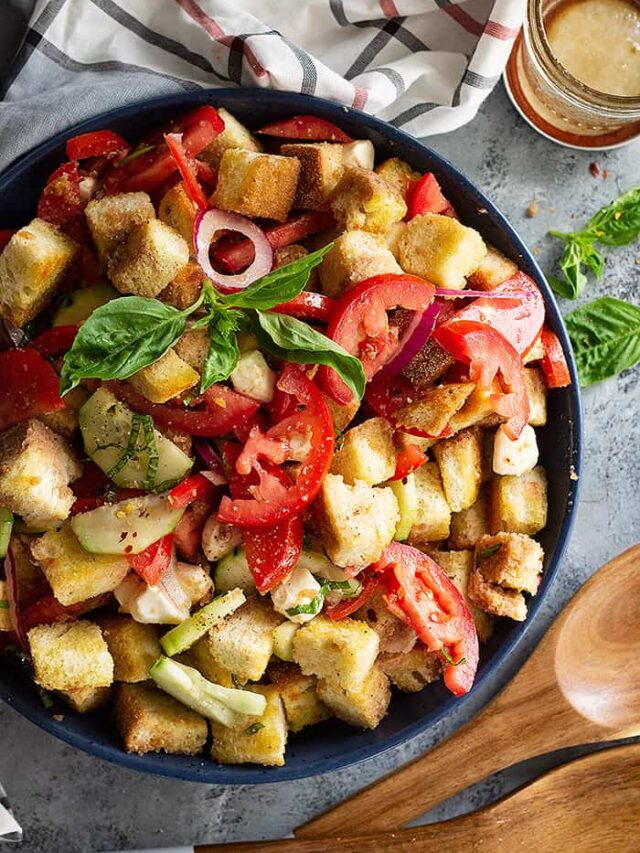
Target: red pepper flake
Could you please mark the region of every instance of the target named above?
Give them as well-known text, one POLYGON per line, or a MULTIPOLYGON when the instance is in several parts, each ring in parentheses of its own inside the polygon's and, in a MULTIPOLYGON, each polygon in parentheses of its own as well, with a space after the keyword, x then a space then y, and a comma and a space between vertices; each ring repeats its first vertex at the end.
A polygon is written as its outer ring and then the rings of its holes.
POLYGON ((125 548, 125 552, 126 554, 130 554, 132 552, 133 548, 133 546, 131 545, 127 545, 125 548))
POLYGON ((600 176, 600 169, 599 165, 596 161, 592 161, 589 165, 589 170, 592 176, 596 178, 600 176))
POLYGON ((609 173, 608 169, 605 168, 602 173, 603 180, 605 180, 608 178, 609 174, 609 173))

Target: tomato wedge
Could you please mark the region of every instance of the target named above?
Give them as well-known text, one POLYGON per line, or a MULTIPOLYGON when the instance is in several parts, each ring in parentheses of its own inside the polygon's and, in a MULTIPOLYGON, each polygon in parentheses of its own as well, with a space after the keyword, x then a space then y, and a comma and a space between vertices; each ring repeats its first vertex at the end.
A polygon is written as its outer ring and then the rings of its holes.
POLYGON ((192 562, 196 561, 201 552, 202 534, 205 523, 213 511, 213 501, 196 501, 188 506, 173 533, 176 549, 184 558, 192 562))
POLYGON ((299 409, 274 425, 265 434, 258 428, 253 429, 235 465, 237 473, 246 476, 255 471, 259 484, 252 487, 253 498, 232 499, 227 496, 223 497, 217 517, 220 521, 242 527, 263 527, 275 524, 300 514, 316 497, 330 465, 334 448, 334 430, 328 407, 322 394, 299 366, 290 363, 285 365, 276 386, 297 400, 299 409), (263 460, 274 465, 281 465, 294 459, 300 463, 296 481, 287 486, 263 464, 263 460))
POLYGON ((433 338, 457 360, 470 365, 470 379, 486 391, 490 390, 493 379, 499 374, 504 393, 491 395, 494 412, 508 418, 505 430, 511 439, 516 440, 529 420, 529 401, 525 383, 522 358, 507 339, 498 331, 485 323, 453 319, 436 329, 433 338))
POLYGON ((62 164, 50 177, 39 199, 37 210, 37 217, 63 229, 74 223, 82 214, 84 207, 80 190, 80 178, 77 161, 62 164))
POLYGON ((291 301, 275 306, 272 310, 278 313, 292 316, 306 320, 313 320, 325 323, 329 322, 336 302, 330 297, 318 293, 303 291, 291 301))
POLYGON ((433 173, 428 172, 416 181, 410 182, 407 192, 407 206, 408 210, 406 219, 410 220, 416 215, 428 213, 445 214, 451 205, 442 192, 439 184, 433 173))
POLYGON ((410 444, 398 453, 396 459, 396 468, 392 480, 401 480, 422 466, 427 460, 427 456, 423 450, 416 444, 410 444))
POLYGON ((69 159, 77 161, 90 158, 123 154, 127 154, 130 149, 129 144, 118 134, 110 130, 98 130, 76 136, 68 140, 66 144, 66 153, 69 159))
POLYGON ((197 171, 194 159, 187 156, 182 141, 182 134, 166 134, 164 138, 169 151, 179 170, 182 177, 186 193, 194 204, 201 210, 208 208, 208 200, 198 180, 197 171))
POLYGON ((78 325, 66 325, 53 327, 47 330, 31 342, 31 346, 35 349, 43 356, 47 358, 53 358, 61 355, 70 350, 79 329, 78 325))
POLYGON ((158 583, 171 564, 173 556, 173 534, 169 534, 148 546, 145 550, 136 555, 128 556, 128 563, 147 584, 154 585, 158 583))
MULTIPOLYGON (((389 324, 387 311, 399 307, 414 311, 423 311, 433 302, 435 287, 421 278, 405 274, 383 274, 366 279, 347 292, 336 304, 326 334, 348 352, 361 360, 367 381, 388 361, 398 347, 399 333, 396 327, 389 324)), ((346 404, 352 401, 352 393, 340 377, 332 368, 321 366, 319 370, 320 381, 324 390, 332 399, 341 404, 346 404)))
POLYGON ((439 650, 444 660, 444 683, 455 696, 463 695, 471 689, 476 673, 479 657, 478 638, 473 618, 463 597, 454 585, 440 568, 430 557, 413 547, 394 542, 385 549, 381 559, 371 568, 382 575, 381 581, 386 590, 384 599, 390 611, 412 627, 428 650, 434 652, 439 650))
POLYGON ((300 139, 346 143, 352 142, 353 138, 348 135, 333 123, 313 115, 298 115, 266 125, 255 132, 259 134, 294 139, 300 139))
POLYGON ((207 501, 212 499, 216 488, 210 480, 201 473, 198 473, 188 477, 170 490, 168 497, 168 502, 173 508, 177 509, 186 507, 196 501, 207 501))
POLYGON ((24 420, 65 408, 65 402, 58 393, 59 378, 52 366, 34 349, 28 348, 23 350, 13 349, 0 352, 0 376, 2 376, 2 393, 0 397, 0 432, 24 420))
POLYGON ((105 593, 72 605, 63 605, 51 594, 36 601, 24 610, 22 614, 22 622, 26 631, 40 624, 48 625, 61 621, 75 621, 82 615, 105 605, 111 598, 111 593, 105 593))
POLYGON ((367 568, 359 579, 362 585, 361 592, 354 598, 346 598, 334 605, 325 608, 325 614, 335 622, 350 615, 356 611, 368 601, 378 587, 380 582, 379 578, 367 568))
POLYGON ((542 343, 544 350, 544 355, 541 361, 541 367, 545 376, 546 383, 549 388, 557 388, 569 386, 571 383, 571 378, 565 356, 560 342, 557 336, 546 326, 542 328, 541 337, 542 343))

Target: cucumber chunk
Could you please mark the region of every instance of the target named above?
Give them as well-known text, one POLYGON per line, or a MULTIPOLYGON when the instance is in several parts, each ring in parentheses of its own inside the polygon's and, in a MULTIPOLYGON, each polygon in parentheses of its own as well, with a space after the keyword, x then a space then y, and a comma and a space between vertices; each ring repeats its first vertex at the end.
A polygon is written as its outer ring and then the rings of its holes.
POLYGON ((7 555, 13 527, 14 519, 13 513, 8 509, 4 507, 0 507, 0 559, 4 559, 7 555))
POLYGON ((165 654, 171 657, 184 651, 194 644, 211 628, 216 625, 240 607, 246 600, 244 593, 239 589, 234 589, 216 598, 164 635, 160 640, 160 644, 165 654))
POLYGON ((400 518, 393 538, 398 541, 405 541, 408 537, 414 522, 418 508, 418 500, 414 474, 412 472, 402 480, 391 481, 387 484, 392 490, 397 500, 400 513, 400 518))
POLYGON ((214 579, 215 588, 218 593, 227 592, 236 588, 248 592, 255 591, 255 583, 248 566, 244 548, 237 548, 217 563, 214 579))
POLYGON ((184 508, 174 509, 170 505, 166 496, 148 495, 142 497, 132 498, 76 515, 71 519, 71 527, 83 548, 90 553, 109 554, 137 554, 143 551, 150 545, 174 530, 184 512, 184 508))
POLYGON ((301 626, 291 621, 285 621, 274 629, 273 634, 273 639, 274 643, 273 650, 275 655, 283 661, 294 662, 293 649, 293 638, 301 626))
POLYGON ((92 314, 94 310, 120 295, 113 287, 105 283, 101 283, 77 290, 65 296, 54 315, 52 326, 78 325, 85 321, 92 314))

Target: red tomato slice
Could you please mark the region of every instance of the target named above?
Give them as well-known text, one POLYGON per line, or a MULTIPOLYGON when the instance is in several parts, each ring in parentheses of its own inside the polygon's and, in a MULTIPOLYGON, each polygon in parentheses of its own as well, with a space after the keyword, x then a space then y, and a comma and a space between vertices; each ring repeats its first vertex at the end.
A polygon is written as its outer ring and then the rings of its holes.
POLYGON ((154 585, 158 583, 171 564, 173 555, 173 534, 169 534, 148 546, 145 550, 136 555, 128 556, 128 563, 147 584, 154 585))
POLYGON ((218 517, 220 521, 242 527, 265 527, 281 522, 301 513, 316 497, 331 462, 334 446, 334 428, 326 402, 322 394, 297 365, 286 364, 277 384, 280 390, 296 398, 300 409, 273 426, 265 433, 258 429, 252 431, 236 463, 236 473, 247 476, 253 471, 260 481, 252 489, 254 497, 250 499, 232 499, 225 495, 221 501, 218 517), (263 460, 278 465, 296 458, 300 461, 296 482, 287 487, 263 465, 263 460), (295 452, 294 447, 300 447, 299 453, 295 452))
POLYGON ((444 670, 444 683, 454 695, 459 696, 468 692, 472 687, 479 659, 478 638, 473 618, 463 597, 446 575, 430 557, 413 547, 393 542, 385 550, 380 560, 371 568, 382 575, 382 582, 386 588, 385 601, 391 612, 411 626, 429 651, 440 651, 445 661, 444 670))
POLYGON ((571 377, 564 353, 560 342, 555 333, 545 326, 542 330, 541 335, 542 344, 544 349, 544 355, 541 361, 541 367, 545 376, 546 383, 549 388, 556 388, 569 386, 571 383, 571 377))
POLYGON ((505 429, 509 437, 515 441, 529 421, 529 401, 525 383, 522 359, 515 349, 501 333, 487 324, 466 320, 455 319, 447 322, 435 330, 433 338, 457 360, 470 364, 470 379, 478 384, 482 389, 489 390, 494 378, 499 375, 503 386, 503 394, 494 395, 492 400, 494 411, 508 418, 505 429))
POLYGON ((306 320, 313 320, 325 323, 329 323, 335 304, 334 300, 329 297, 318 293, 303 291, 291 301, 275 306, 272 310, 278 313, 292 316, 306 320))
POLYGON ((47 358, 53 358, 61 355, 70 350, 79 329, 78 325, 64 325, 50 328, 32 341, 31 346, 35 349, 43 356, 47 358))
POLYGON ((367 568, 360 578, 362 585, 361 593, 353 599, 344 599, 336 604, 325 609, 325 614, 335 622, 350 615, 364 605, 371 597, 379 585, 380 579, 367 568))
POLYGON ((90 158, 129 153, 130 145, 118 134, 109 130, 98 130, 79 135, 68 140, 66 144, 66 153, 68 158, 75 161, 90 158))
POLYGON ((88 497, 98 492, 106 487, 108 481, 105 473, 94 463, 90 461, 86 461, 83 465, 82 475, 72 483, 72 490, 77 497, 88 497))
POLYGON ((182 143, 182 135, 178 134, 166 134, 164 138, 168 149, 181 174, 186 192, 190 199, 201 210, 208 208, 208 200, 198 180, 195 161, 187 156, 182 143))
POLYGON ((193 563, 197 560, 201 552, 202 534, 205 523, 213 511, 213 502, 201 501, 196 501, 186 509, 173 534, 175 546, 180 555, 193 563))
POLYGON ((376 377, 367 385, 365 396, 366 401, 376 414, 387 419, 395 428, 417 437, 430 438, 445 438, 453 434, 449 426, 438 436, 433 436, 417 429, 407 427, 398 423, 395 417, 397 410, 419 399, 419 394, 409 379, 398 373, 393 379, 381 381, 376 377))
POLYGON ((80 190, 80 178, 77 162, 73 161, 62 165, 51 175, 39 199, 37 210, 37 217, 63 229, 76 221, 82 214, 84 207, 80 190))
POLYGON ((44 597, 35 602, 25 609, 22 614, 22 622, 26 631, 40 624, 48 625, 58 622, 76 621, 81 615, 105 605, 112 598, 109 592, 72 605, 62 605, 52 594, 44 597))
POLYGON ((185 507, 196 501, 210 501, 214 496, 216 487, 202 473, 198 473, 186 478, 170 490, 168 497, 168 501, 171 506, 176 509, 185 507))
POLYGON ((427 460, 427 456, 423 450, 417 445, 411 444, 397 454, 396 461, 396 468, 392 480, 402 480, 414 471, 421 467, 427 460))
POLYGON ((259 134, 294 139, 300 139, 346 143, 352 142, 353 138, 348 135, 333 123, 313 115, 298 115, 266 125, 255 132, 259 134))
POLYGON ((53 368, 36 350, 28 348, 23 350, 15 349, 0 352, 0 376, 2 376, 2 393, 0 397, 0 432, 22 421, 47 413, 58 411, 65 408, 65 402, 58 393, 59 377, 53 368))
MULTIPOLYGON (((405 274, 384 274, 369 278, 352 288, 340 299, 335 307, 326 334, 348 352, 361 360, 367 381, 387 362, 397 349, 399 337, 398 328, 389 325, 387 311, 399 307, 415 311, 424 311, 433 301, 435 290, 434 286, 420 278, 405 274)), ((338 403, 346 404, 352 401, 352 393, 334 370, 322 365, 319 370, 320 381, 325 392, 338 403)))
POLYGON ((415 215, 430 213, 445 215, 448 209, 453 209, 450 203, 443 194, 438 181, 432 173, 428 172, 419 179, 410 183, 407 192, 407 206, 408 210, 406 219, 411 220, 415 215))

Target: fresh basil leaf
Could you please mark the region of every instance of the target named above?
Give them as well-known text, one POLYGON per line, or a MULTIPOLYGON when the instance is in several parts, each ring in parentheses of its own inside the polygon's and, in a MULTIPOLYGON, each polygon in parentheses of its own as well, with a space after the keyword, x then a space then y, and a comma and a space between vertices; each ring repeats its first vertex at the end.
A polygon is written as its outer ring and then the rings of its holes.
POLYGON ((361 400, 367 383, 361 361, 348 353, 336 343, 307 324, 293 317, 269 312, 254 311, 250 313, 253 320, 252 330, 262 348, 279 358, 292 362, 306 364, 323 364, 336 370, 357 399, 361 400))
POLYGON ((547 275, 546 277, 549 284, 554 293, 559 296, 570 299, 575 299, 577 294, 575 289, 571 283, 565 279, 552 275, 547 275))
POLYGON ((592 233, 598 241, 606 245, 615 246, 625 245, 634 240, 640 235, 640 187, 635 187, 624 193, 615 200, 595 214, 589 222, 586 229, 592 233))
POLYGON ((235 368, 239 359, 239 349, 237 341, 237 332, 241 326, 242 316, 239 311, 217 311, 211 318, 208 328, 209 340, 209 347, 205 359, 202 373, 200 391, 202 393, 213 384, 226 380, 235 368))
POLYGON ((640 307, 612 297, 602 297, 575 310, 564 319, 574 351, 581 385, 586 386, 616 375, 640 361, 640 307))
POLYGON ((331 248, 332 243, 322 248, 280 268, 276 269, 254 282, 244 289, 219 298, 221 303, 230 307, 267 310, 277 305, 291 300, 301 293, 308 281, 311 271, 320 264, 322 260, 331 248))

